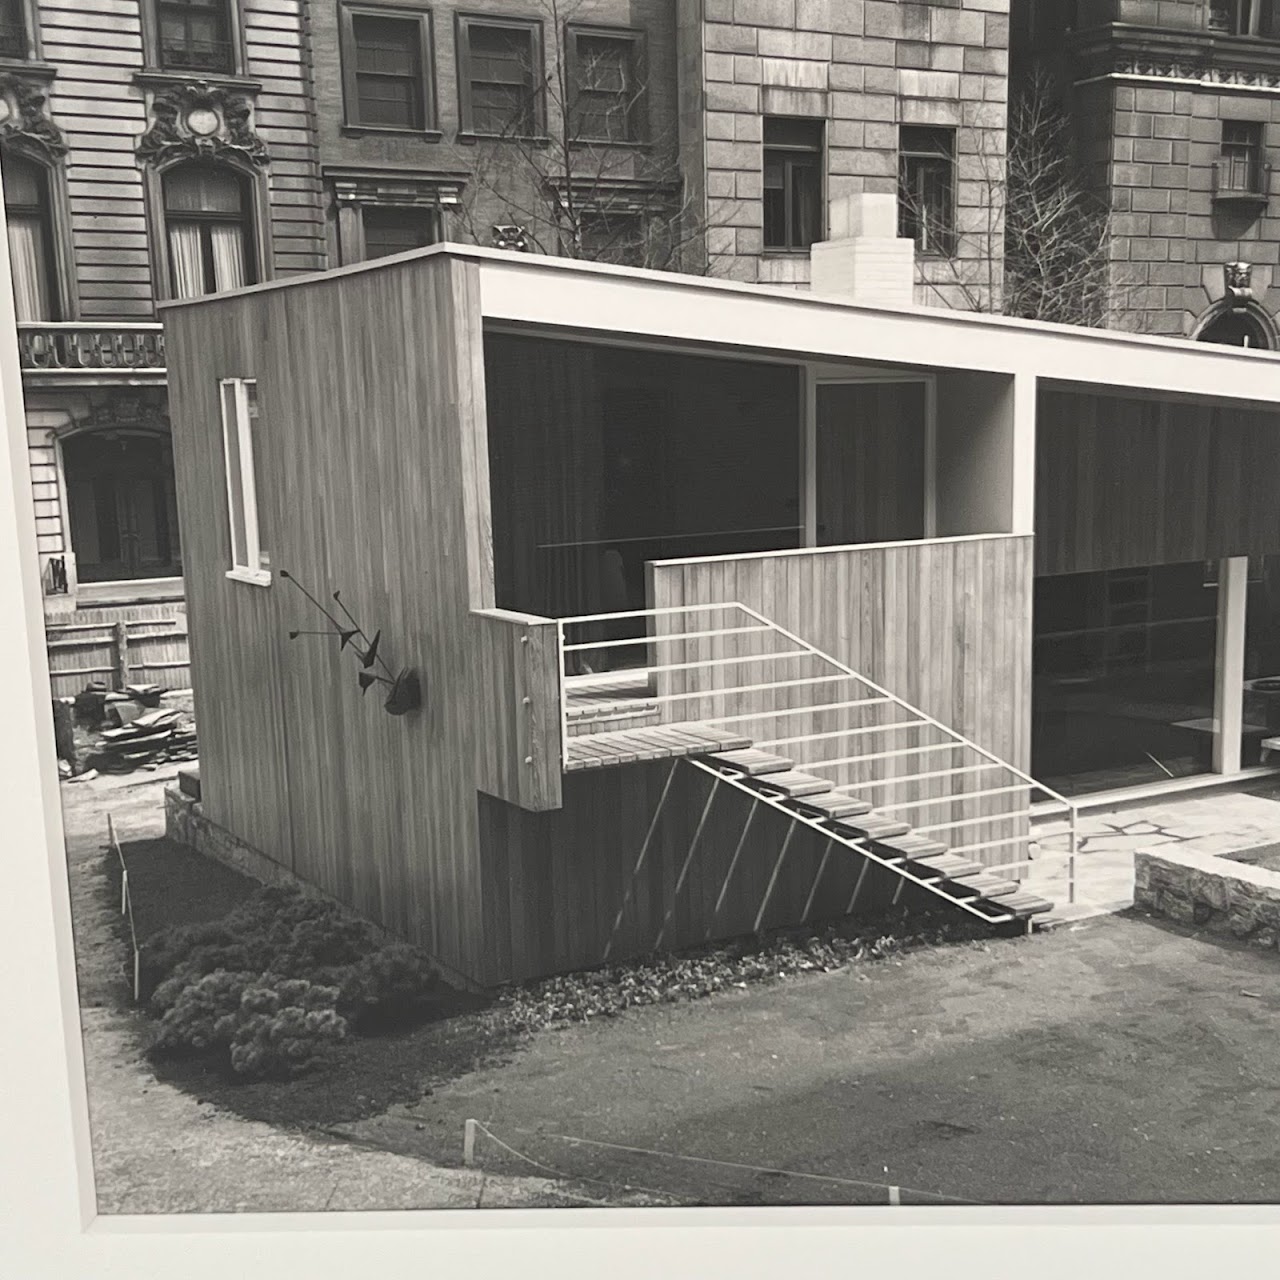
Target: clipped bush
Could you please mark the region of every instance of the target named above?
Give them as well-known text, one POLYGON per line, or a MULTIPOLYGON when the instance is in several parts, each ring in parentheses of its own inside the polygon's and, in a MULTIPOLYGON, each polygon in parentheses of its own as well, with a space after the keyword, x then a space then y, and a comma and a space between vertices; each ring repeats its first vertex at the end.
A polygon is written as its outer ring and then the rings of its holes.
POLYGON ((235 972, 220 969, 189 982, 179 976, 161 987, 157 994, 171 984, 178 984, 165 998, 168 1007, 161 1021, 158 1033, 152 1045, 152 1053, 157 1056, 173 1056, 216 1049, 229 1043, 231 1029, 223 1025, 227 1017, 235 1015, 241 1007, 244 992, 260 978, 252 972, 235 972))
POLYGON ((346 1037, 347 1021, 336 1012, 337 988, 317 985, 300 979, 269 981, 265 975, 263 981, 245 988, 237 1011, 222 1018, 217 1029, 229 1039, 230 1064, 235 1073, 245 1078, 291 1078, 319 1065, 328 1047, 346 1037))
POLYGON ((240 1078, 291 1077, 320 1063, 325 1050, 353 1030, 387 1030, 399 1025, 440 987, 437 971, 423 951, 404 944, 380 945, 373 926, 333 903, 305 895, 294 887, 265 887, 218 921, 164 930, 143 944, 143 987, 160 1027, 150 1052, 158 1057, 197 1053, 218 1054, 240 1078))

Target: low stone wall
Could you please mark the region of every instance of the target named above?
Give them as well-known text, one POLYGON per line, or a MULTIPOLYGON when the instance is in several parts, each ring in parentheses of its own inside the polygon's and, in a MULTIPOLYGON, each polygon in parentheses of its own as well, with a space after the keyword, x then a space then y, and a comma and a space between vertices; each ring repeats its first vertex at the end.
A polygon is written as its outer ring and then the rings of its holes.
POLYGON ((1135 904, 1164 917, 1275 951, 1280 944, 1280 873, 1214 855, 1192 852, 1163 851, 1159 854, 1139 853, 1134 857, 1135 904))

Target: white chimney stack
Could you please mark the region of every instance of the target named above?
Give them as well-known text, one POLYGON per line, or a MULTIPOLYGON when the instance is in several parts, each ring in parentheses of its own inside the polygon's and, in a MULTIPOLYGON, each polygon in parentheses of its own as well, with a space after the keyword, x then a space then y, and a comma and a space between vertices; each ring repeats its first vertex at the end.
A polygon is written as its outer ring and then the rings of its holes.
POLYGON ((834 199, 830 207, 830 239, 811 246, 811 292, 816 295, 840 296, 873 307, 908 308, 914 300, 914 242, 897 234, 897 197, 891 194, 863 193, 834 199))

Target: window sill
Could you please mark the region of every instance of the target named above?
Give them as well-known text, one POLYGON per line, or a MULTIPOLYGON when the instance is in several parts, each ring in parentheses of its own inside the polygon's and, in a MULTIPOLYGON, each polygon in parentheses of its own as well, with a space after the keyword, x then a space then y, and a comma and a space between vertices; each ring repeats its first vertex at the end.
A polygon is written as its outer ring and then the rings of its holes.
POLYGON ((344 136, 358 137, 367 135, 415 137, 428 142, 440 142, 443 138, 443 132, 434 128, 421 129, 386 125, 345 124, 340 127, 340 133, 344 136))
POLYGON ((272 580, 272 576, 269 570, 256 570, 245 567, 235 567, 225 572, 225 577, 229 580, 240 582, 261 587, 270 587, 272 580))
POLYGON ((1269 200, 1269 193, 1241 191, 1221 191, 1212 193, 1212 203, 1217 204, 1240 205, 1266 205, 1269 200))
POLYGON ((788 248, 772 246, 765 246, 761 252, 761 256, 767 258, 792 259, 808 259, 812 251, 808 248, 788 248))
POLYGON ((7 56, 2 56, 0 60, 0 65, 5 71, 17 73, 32 79, 44 81, 51 81, 56 77, 57 69, 54 65, 43 61, 7 56))
POLYGON ((464 145, 475 145, 479 143, 494 143, 525 144, 540 148, 547 148, 551 142, 550 137, 543 135, 494 135, 460 131, 457 135, 457 142, 464 145))
POLYGON ((642 151, 651 150, 652 144, 649 140, 641 139, 611 139, 603 138, 595 139, 582 137, 571 140, 569 144, 570 148, 576 150, 607 149, 642 151))
POLYGON ((204 83, 217 88, 231 89, 254 96, 263 89, 260 82, 240 73, 202 73, 198 71, 175 71, 152 66, 146 66, 133 74, 133 82, 140 87, 160 89, 195 83, 204 83))

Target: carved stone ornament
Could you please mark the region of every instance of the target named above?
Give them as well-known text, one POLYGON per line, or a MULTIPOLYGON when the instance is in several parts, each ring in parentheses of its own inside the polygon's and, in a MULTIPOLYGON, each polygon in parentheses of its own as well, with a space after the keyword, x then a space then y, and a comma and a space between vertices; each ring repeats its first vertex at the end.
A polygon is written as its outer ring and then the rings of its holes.
POLYGON ((88 413, 76 419, 72 425, 78 430, 90 429, 108 431, 115 429, 129 429, 167 432, 170 428, 170 421, 163 395, 125 394, 113 396, 91 408, 88 413))
POLYGON ((145 163, 166 165, 175 161, 234 157, 257 167, 265 167, 270 160, 266 144, 253 130, 250 123, 251 110, 249 100, 245 95, 201 81, 194 81, 156 92, 151 108, 152 124, 137 143, 137 157, 145 163))
POLYGON ((59 128, 46 115, 47 94, 43 85, 17 74, 6 72, 0 74, 0 141, 14 151, 44 162, 60 159, 67 152, 67 145, 59 128))
POLYGON ((1243 306, 1253 299, 1252 283, 1252 265, 1245 262, 1232 262, 1224 265, 1224 278, 1226 294, 1234 306, 1243 306))
POLYGON ((494 248, 528 253, 531 249, 531 245, 525 228, 512 224, 494 225, 492 231, 492 244, 494 248))

